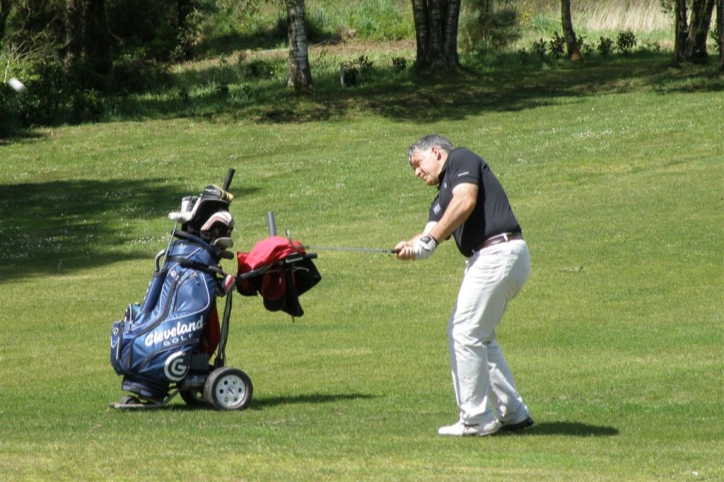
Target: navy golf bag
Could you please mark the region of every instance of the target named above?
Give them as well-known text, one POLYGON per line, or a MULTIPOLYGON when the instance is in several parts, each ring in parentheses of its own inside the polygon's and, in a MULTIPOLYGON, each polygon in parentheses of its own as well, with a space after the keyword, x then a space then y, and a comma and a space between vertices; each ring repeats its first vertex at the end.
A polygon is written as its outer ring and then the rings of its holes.
POLYGON ((168 247, 156 256, 154 273, 142 303, 128 305, 123 319, 112 324, 110 362, 117 374, 123 376, 122 389, 133 394, 110 406, 117 408, 140 408, 162 406, 179 393, 188 404, 211 403, 215 408, 242 409, 251 401, 252 387, 248 376, 240 370, 223 368, 225 364, 225 347, 232 296, 227 297, 223 322, 220 326, 216 303, 217 294, 223 296, 233 287, 234 277, 224 275, 219 264, 221 258, 233 259, 235 254, 226 250, 234 245, 230 237, 234 224, 228 209, 233 197, 227 190, 235 171, 230 170, 223 188, 212 185, 206 187, 200 196, 183 198, 180 212, 169 213, 169 217, 176 222, 168 247), (209 378, 213 382, 206 391, 209 378), (222 399, 226 405, 218 406, 222 399), (225 387, 234 390, 232 395, 225 387))

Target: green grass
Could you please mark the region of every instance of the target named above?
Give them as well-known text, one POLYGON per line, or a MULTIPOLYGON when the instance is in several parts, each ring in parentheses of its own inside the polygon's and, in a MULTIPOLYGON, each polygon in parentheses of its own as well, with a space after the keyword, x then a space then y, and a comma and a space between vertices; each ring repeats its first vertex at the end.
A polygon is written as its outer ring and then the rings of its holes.
POLYGON ((370 85, 344 91, 320 88, 312 97, 283 93, 252 106, 230 107, 203 96, 179 117, 171 105, 163 115, 146 103, 150 115, 92 125, 39 130, 0 145, 0 304, 0 472, 6 480, 530 480, 581 481, 722 480, 723 362, 721 343, 722 225, 724 169, 722 76, 703 70, 668 70, 663 59, 635 58, 553 70, 492 68, 484 74, 464 74, 443 85, 403 76, 389 86, 370 85), (264 310, 259 299, 236 296, 228 354, 229 365, 244 369, 254 381, 255 397, 249 410, 235 413, 187 409, 180 399, 163 410, 128 413, 106 408, 123 394, 108 360, 110 325, 130 302, 141 301, 153 269, 153 256, 165 246, 171 225, 165 214, 177 208, 180 198, 222 181, 228 167, 238 169, 233 186, 236 250, 247 250, 266 235, 265 212, 274 211, 279 229, 308 244, 389 247, 421 229, 433 192, 415 179, 404 161, 407 145, 433 130, 483 154, 506 187, 533 254, 532 277, 500 326, 499 339, 538 425, 519 435, 457 441, 437 437, 436 428, 457 418, 446 355, 445 325, 464 266, 453 244, 446 243, 426 262, 401 263, 386 255, 319 252, 320 285, 300 299, 307 314, 296 321, 264 310))

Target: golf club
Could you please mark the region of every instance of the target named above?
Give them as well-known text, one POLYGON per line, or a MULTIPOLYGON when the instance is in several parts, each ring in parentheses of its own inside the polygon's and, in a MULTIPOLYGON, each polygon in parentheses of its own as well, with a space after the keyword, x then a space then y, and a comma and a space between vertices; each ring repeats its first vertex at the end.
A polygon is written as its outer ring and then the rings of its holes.
MULTIPOLYGON (((397 254, 400 250, 392 249, 364 248, 362 247, 339 247, 325 246, 303 245, 297 245, 302 247, 305 250, 322 250, 335 251, 358 252, 374 253, 393 254, 397 254)), ((267 214, 267 224, 269 236, 277 236, 277 230, 274 213, 270 211, 267 214)), ((289 230, 285 230, 286 236, 290 243, 290 244, 294 244, 289 230)))
POLYGON ((362 248, 364 247, 339 247, 306 245, 302 247, 306 250, 324 250, 335 251, 358 252, 375 253, 392 254, 396 254, 400 251, 396 249, 362 248))

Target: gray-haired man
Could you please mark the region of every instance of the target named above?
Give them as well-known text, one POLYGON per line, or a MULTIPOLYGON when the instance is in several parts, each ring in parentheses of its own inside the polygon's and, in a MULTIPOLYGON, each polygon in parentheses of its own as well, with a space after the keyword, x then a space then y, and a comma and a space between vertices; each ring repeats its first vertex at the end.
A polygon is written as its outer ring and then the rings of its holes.
POLYGON ((439 191, 430 208, 428 220, 423 232, 397 245, 397 257, 402 260, 418 260, 428 258, 441 242, 453 236, 460 252, 467 258, 465 273, 448 326, 449 353, 456 400, 460 410, 458 423, 438 429, 439 435, 460 436, 490 436, 501 430, 514 431, 534 425, 529 411, 518 392, 510 369, 496 340, 496 328, 503 316, 509 302, 520 292, 530 274, 530 256, 520 228, 503 188, 485 161, 475 153, 465 148, 454 148, 449 140, 437 134, 431 134, 415 142, 408 150, 408 160, 416 175, 430 186, 437 186, 439 191))

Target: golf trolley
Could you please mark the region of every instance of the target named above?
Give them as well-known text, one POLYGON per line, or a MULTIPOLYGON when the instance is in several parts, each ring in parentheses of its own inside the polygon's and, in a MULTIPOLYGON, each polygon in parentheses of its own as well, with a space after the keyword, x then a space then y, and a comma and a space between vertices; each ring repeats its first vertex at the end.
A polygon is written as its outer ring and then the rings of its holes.
POLYGON ((282 310, 294 316, 304 315, 297 298, 322 279, 312 261, 317 254, 306 252, 301 244, 276 236, 273 214, 268 212, 270 237, 256 244, 250 253, 232 253, 229 249, 234 245, 230 236, 235 223, 228 209, 234 197, 228 191, 235 171, 230 169, 222 188, 211 184, 199 195, 182 199, 181 211, 168 214, 175 223, 167 248, 156 255, 154 273, 142 303, 128 305, 123 319, 112 324, 110 362, 117 374, 123 376, 121 389, 130 393, 109 406, 116 409, 143 409, 164 407, 178 394, 189 407, 209 405, 218 410, 242 410, 250 405, 253 394, 251 378, 243 371, 226 365, 226 349, 234 288, 245 297, 261 294, 266 308, 271 311, 282 310), (238 271, 236 275, 226 274, 220 264, 221 259, 237 259, 238 271), (215 303, 217 296, 226 298, 223 315, 220 321, 215 303))

